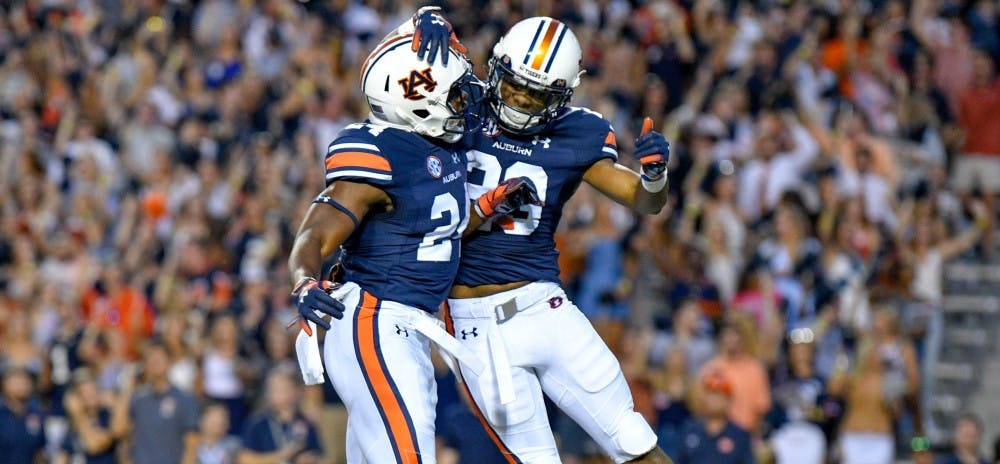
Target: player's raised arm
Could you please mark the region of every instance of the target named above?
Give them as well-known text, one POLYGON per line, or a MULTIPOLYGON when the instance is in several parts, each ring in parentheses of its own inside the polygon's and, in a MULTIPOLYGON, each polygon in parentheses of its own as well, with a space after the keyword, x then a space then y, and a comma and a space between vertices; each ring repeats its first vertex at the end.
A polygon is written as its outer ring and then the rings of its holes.
MULTIPOLYGON (((325 292, 329 283, 316 280, 320 272, 323 258, 334 252, 351 234, 359 223, 359 218, 363 218, 370 210, 385 207, 391 204, 391 200, 383 190, 368 184, 349 181, 337 181, 330 185, 313 201, 299 229, 288 261, 296 304, 302 317, 326 329, 330 328, 329 324, 314 312, 319 311, 339 319, 343 314, 343 305, 325 292)), ((311 335, 308 325, 303 323, 301 328, 311 335)))
POLYGON ((644 120, 641 135, 635 140, 635 150, 632 155, 642 163, 641 173, 637 173, 609 159, 603 159, 593 164, 586 172, 582 179, 615 201, 640 213, 647 214, 657 214, 666 203, 666 163, 669 157, 669 144, 660 133, 652 130, 653 121, 648 117, 644 120))

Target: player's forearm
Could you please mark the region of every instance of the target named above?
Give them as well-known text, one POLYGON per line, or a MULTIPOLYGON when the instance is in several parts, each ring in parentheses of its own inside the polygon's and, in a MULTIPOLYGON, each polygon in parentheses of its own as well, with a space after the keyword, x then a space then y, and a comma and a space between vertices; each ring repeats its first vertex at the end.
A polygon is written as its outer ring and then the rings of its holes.
POLYGON ((667 197, 667 190, 665 187, 657 192, 651 192, 645 189, 640 183, 637 187, 634 195, 632 209, 642 214, 656 214, 660 212, 666 203, 667 197))
POLYGON ((477 214, 473 205, 470 203, 467 217, 469 218, 467 225, 463 233, 463 237, 469 235, 477 229, 484 223, 484 219, 477 214))
POLYGON ((288 264, 291 282, 293 285, 306 277, 318 278, 321 270, 323 254, 323 240, 312 229, 306 228, 300 232, 295 241, 289 257, 288 264))

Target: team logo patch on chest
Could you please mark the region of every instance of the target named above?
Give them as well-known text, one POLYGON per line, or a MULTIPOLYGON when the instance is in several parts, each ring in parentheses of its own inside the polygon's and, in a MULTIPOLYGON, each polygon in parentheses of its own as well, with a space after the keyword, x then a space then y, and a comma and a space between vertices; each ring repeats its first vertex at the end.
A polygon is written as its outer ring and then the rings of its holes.
POLYGON ((432 76, 430 67, 420 71, 415 69, 410 71, 408 77, 400 79, 397 81, 404 91, 403 97, 410 100, 420 100, 425 97, 416 91, 421 86, 428 92, 433 92, 437 84, 432 76))
POLYGON ((443 166, 441 160, 437 157, 433 155, 427 156, 426 165, 427 169, 431 176, 435 178, 440 178, 442 174, 443 170, 443 166))

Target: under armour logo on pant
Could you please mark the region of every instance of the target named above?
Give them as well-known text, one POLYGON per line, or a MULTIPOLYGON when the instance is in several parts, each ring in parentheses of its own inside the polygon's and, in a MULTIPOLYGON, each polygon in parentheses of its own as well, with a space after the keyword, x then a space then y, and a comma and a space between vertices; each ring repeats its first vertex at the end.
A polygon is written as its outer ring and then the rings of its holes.
POLYGON ((402 328, 397 324, 398 325, 394 325, 396 329, 396 334, 399 335, 401 334, 408 338, 408 332, 406 328, 402 328))
POLYGON ((467 336, 470 335, 474 337, 478 336, 476 327, 473 327, 471 331, 461 330, 462 338, 463 340, 467 339, 467 336))

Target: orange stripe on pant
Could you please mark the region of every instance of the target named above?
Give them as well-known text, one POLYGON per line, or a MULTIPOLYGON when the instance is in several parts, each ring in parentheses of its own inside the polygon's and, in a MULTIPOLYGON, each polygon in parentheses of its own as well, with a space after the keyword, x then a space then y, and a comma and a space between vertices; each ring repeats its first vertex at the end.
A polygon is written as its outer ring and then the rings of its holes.
POLYGON ((362 302, 355 320, 355 334, 359 359, 363 373, 367 380, 377 406, 382 412, 387 432, 395 449, 398 464, 417 464, 421 462, 415 436, 402 405, 390 381, 387 370, 379 356, 379 347, 375 338, 378 328, 375 324, 376 313, 379 301, 375 296, 367 292, 363 292, 362 302))
POLYGON ((531 67, 536 70, 539 70, 544 62, 553 39, 560 24, 559 21, 552 20, 549 25, 539 47, 539 51, 536 53, 532 62, 531 67))
MULTIPOLYGON (((490 438, 498 448, 508 464, 523 464, 517 456, 503 443, 498 435, 488 422, 475 400, 464 379, 458 383, 468 397, 471 408, 473 412, 479 420, 490 438)), ((442 307, 446 331, 453 336, 455 335, 454 324, 450 314, 450 308, 446 300, 442 307)), ((458 367, 459 371, 462 369, 458 367)))

